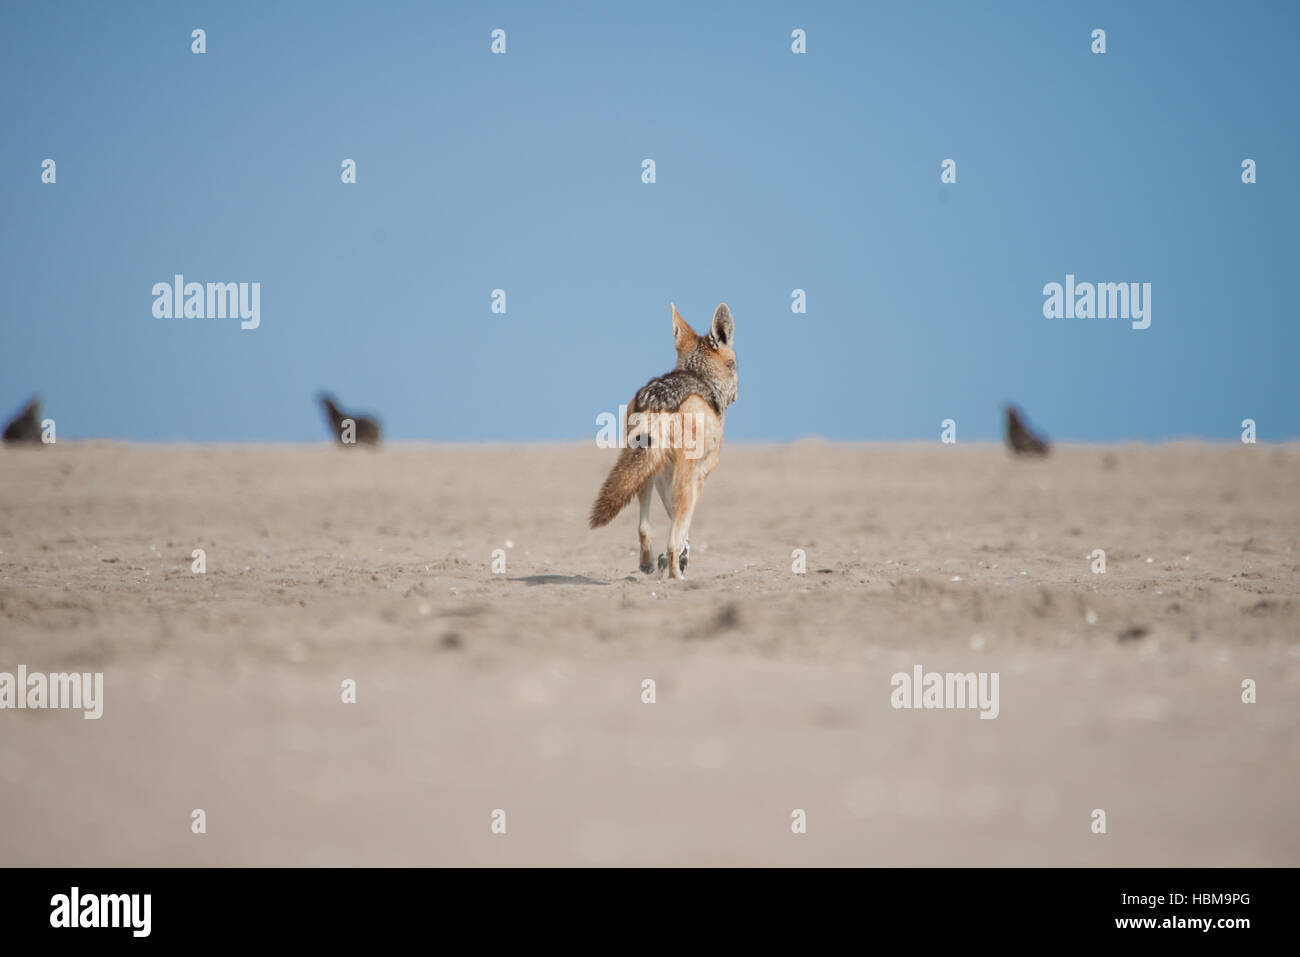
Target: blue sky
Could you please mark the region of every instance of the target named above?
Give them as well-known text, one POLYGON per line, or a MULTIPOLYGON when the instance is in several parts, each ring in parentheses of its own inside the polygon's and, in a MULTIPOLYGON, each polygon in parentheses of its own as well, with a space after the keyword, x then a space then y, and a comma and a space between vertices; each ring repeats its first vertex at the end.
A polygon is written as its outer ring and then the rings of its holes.
POLYGON ((1 254, 8 293, 0 322, 0 415, 39 391, 62 439, 94 436, 154 441, 322 441, 326 431, 311 396, 327 387, 348 407, 379 412, 391 438, 442 441, 594 438, 597 419, 673 364, 669 300, 700 330, 722 299, 735 313, 741 395, 728 416, 728 439, 938 440, 941 419, 956 419, 959 441, 998 438, 1002 402, 1015 399, 1051 437, 1070 440, 1238 439, 1242 418, 1255 418, 1262 442, 1300 436, 1297 315, 1291 293, 1297 255, 1297 3, 574 4, 412 3, 8 3, 0 7, 1 254), (1152 283, 1152 327, 1138 331, 1121 321, 1045 319, 1042 287, 1071 273, 1081 281, 1152 283), (179 272, 192 282, 261 282, 261 323, 154 318, 152 287, 179 272), (1105 28, 1107 53, 1090 53, 1091 30, 1105 28), (507 54, 490 53, 492 29, 506 30, 507 54), (491 314, 492 289, 507 291, 507 314, 491 314), (357 184, 339 182, 344 158, 357 161, 357 184), (806 30, 808 53, 791 53, 792 29, 806 30), (790 312, 794 288, 807 290, 807 314, 790 312), (1240 162, 1256 160, 1258 183, 1242 184, 1240 162), (192 29, 206 30, 207 53, 191 54, 192 29), (940 183, 941 162, 956 160, 957 183, 940 183), (44 158, 56 159, 57 183, 40 182, 44 158), (641 183, 642 159, 655 159, 657 183, 641 183))

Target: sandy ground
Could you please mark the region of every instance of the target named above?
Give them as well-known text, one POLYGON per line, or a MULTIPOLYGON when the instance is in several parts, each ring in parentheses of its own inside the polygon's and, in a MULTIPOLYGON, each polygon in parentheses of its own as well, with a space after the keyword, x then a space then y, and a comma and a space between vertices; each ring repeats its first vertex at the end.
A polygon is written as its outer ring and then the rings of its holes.
MULTIPOLYGON (((593 533, 584 518, 613 453, 586 446, 209 447, 66 443, 34 450, 0 449, 0 671, 103 671, 105 715, 95 722, 74 711, 0 710, 0 864, 134 864, 1300 865, 1300 605, 1300 446, 1176 445, 1059 448, 1047 462, 1015 461, 995 446, 728 445, 696 514, 687 580, 673 583, 636 573, 635 510, 593 533), (983 721, 974 710, 894 710, 890 677, 914 667, 1000 674, 1000 716, 983 721), (207 834, 191 834, 192 809, 207 812, 207 834), (1107 573, 1092 574, 1088 555, 1104 548, 1107 573), (1093 809, 1107 812, 1107 834, 1091 833, 1093 809), (1258 703, 1240 701, 1245 678, 1257 682, 1258 703), (341 702, 343 679, 357 682, 356 704, 341 702), (807 834, 791 833, 793 810, 806 812, 807 834), (493 810, 506 811, 506 834, 491 833, 493 810), (806 575, 792 572, 792 550, 806 551, 806 575), (206 550, 206 573, 191 571, 193 549, 206 550), (642 703, 645 678, 656 681, 656 703, 642 703), (492 572, 493 550, 505 552, 505 573, 492 572)), ((668 528, 656 503, 656 551, 668 528)))

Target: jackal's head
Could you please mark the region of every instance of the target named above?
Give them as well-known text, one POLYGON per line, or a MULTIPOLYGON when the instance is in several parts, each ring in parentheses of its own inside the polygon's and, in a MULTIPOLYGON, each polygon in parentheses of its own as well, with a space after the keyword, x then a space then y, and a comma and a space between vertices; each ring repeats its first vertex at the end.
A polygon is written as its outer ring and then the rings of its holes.
POLYGON ((715 311, 709 333, 704 336, 697 335, 671 303, 674 343, 677 354, 677 369, 689 371, 704 380, 715 390, 724 409, 735 402, 738 394, 738 370, 734 342, 734 322, 727 304, 721 303, 715 311))

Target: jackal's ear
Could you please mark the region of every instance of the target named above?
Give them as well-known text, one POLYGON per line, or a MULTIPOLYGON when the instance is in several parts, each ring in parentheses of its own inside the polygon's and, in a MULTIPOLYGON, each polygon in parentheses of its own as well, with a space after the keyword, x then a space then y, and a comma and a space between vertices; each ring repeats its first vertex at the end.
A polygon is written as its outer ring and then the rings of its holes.
POLYGON ((730 347, 734 346, 734 322, 728 306, 724 303, 720 303, 714 313, 711 328, 711 337, 720 345, 730 347))
POLYGON ((698 338, 696 334, 680 315, 674 304, 670 303, 672 318, 674 341, 675 348, 680 351, 687 346, 692 346, 698 338))

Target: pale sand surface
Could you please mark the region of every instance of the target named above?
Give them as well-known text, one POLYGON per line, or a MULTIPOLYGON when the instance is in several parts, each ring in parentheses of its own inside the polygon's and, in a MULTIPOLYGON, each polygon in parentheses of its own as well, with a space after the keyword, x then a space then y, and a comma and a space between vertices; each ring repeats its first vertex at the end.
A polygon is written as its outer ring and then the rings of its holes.
MULTIPOLYGON (((70 443, 34 450, 0 449, 0 671, 104 671, 104 717, 94 722, 68 711, 0 711, 0 864, 742 864, 1300 865, 1300 604, 1300 445, 1061 446, 1047 461, 1015 461, 997 446, 839 445, 808 441, 784 446, 727 445, 696 513, 687 581, 667 582, 637 573, 635 509, 593 533, 584 518, 614 453, 589 446, 215 447, 70 443), (918 663, 927 670, 999 672, 1001 714, 892 709, 889 677, 918 663), (207 811, 208 834, 190 833, 191 809, 207 811), (1090 833, 1092 809, 1107 811, 1107 835, 1090 833), (340 703, 342 679, 356 679, 358 703, 340 703), (1258 704, 1241 703, 1242 679, 1258 682, 1258 704), (807 811, 808 834, 790 833, 794 808, 807 811), (507 811, 507 835, 489 832, 495 808, 507 811), (1092 574, 1088 554, 1105 549, 1107 573, 1092 574), (806 550, 807 574, 791 573, 792 549, 806 550), (657 681, 657 703, 641 703, 642 679, 657 681), (192 549, 206 550, 207 573, 191 572, 192 549), (506 573, 492 574, 492 550, 505 550, 506 573)), ((668 524, 655 503, 655 548, 662 551, 668 524)))

